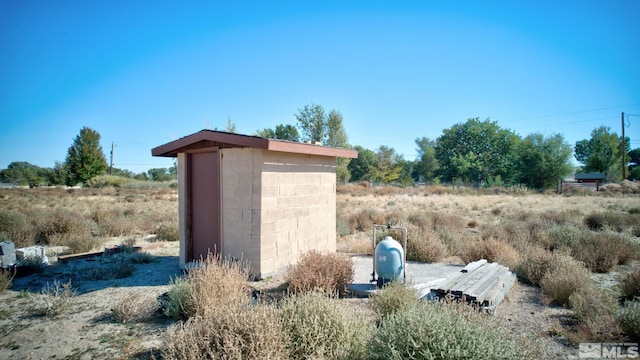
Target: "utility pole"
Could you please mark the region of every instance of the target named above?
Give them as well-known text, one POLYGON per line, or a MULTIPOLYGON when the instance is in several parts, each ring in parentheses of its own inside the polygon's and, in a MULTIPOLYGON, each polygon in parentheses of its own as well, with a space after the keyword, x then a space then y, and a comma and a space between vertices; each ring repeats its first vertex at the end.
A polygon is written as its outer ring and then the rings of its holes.
POLYGON ((109 173, 110 177, 112 175, 113 163, 114 144, 113 142, 112 142, 111 150, 110 155, 110 162, 109 173))
POLYGON ((625 134, 624 130, 625 126, 625 113, 623 112, 621 113, 622 127, 622 180, 626 180, 626 155, 625 138, 625 134))

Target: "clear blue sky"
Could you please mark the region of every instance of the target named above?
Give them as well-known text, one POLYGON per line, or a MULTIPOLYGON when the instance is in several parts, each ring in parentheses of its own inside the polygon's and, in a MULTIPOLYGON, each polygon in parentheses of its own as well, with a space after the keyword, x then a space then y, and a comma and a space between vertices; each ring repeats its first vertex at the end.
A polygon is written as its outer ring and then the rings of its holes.
MULTIPOLYGON (((170 159, 152 157, 149 149, 206 128, 224 129, 229 117, 239 133, 252 134, 259 129, 294 123, 296 110, 311 102, 342 112, 350 143, 374 150, 383 145, 393 147, 408 160, 415 159, 416 137, 438 138, 444 129, 473 117, 488 118, 524 137, 531 133, 562 134, 570 145, 589 137, 592 130, 602 124, 621 134, 620 112, 640 115, 640 1, 400 1, 267 1, 0 1, 0 169, 15 161, 26 161, 42 167, 52 167, 55 161, 63 161, 74 137, 84 125, 100 132, 107 161, 112 141, 115 145, 114 166, 136 172, 173 165, 170 159)), ((640 116, 631 116, 626 132, 634 147, 640 147, 640 116)))

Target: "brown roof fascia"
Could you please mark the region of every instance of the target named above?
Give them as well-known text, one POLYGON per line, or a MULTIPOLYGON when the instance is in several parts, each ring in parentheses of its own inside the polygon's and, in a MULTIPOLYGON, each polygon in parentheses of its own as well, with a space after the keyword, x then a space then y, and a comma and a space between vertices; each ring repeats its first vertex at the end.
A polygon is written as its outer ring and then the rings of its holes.
POLYGON ((201 131, 170 142, 152 149, 152 156, 176 157, 177 153, 195 149, 200 149, 210 147, 228 148, 233 147, 250 147, 285 152, 324 156, 353 158, 357 158, 357 151, 353 150, 292 142, 280 140, 268 139, 260 137, 208 130, 201 130, 201 131))

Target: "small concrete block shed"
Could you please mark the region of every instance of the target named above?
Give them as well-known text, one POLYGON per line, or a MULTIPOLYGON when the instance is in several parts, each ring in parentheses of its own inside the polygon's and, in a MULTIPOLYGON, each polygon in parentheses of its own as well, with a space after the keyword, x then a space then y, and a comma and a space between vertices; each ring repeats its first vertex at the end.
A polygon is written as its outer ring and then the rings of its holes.
POLYGON ((269 276, 296 262, 301 254, 313 250, 325 253, 336 251, 336 157, 356 158, 357 151, 207 130, 203 130, 152 149, 152 156, 178 157, 180 264, 183 268, 190 262, 205 257, 209 252, 249 261, 253 275, 257 278, 269 276))

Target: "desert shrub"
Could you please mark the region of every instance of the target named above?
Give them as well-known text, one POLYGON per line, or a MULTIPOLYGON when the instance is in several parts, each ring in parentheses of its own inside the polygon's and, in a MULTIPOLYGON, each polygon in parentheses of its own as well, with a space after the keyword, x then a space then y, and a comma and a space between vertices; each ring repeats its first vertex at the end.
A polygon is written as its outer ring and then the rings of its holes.
POLYGON ((76 294, 75 290, 71 286, 71 281, 63 284, 56 280, 51 283, 47 283, 41 290, 40 293, 28 295, 28 311, 34 315, 41 316, 54 317, 69 312, 74 298, 76 294))
POLYGON ((275 307, 262 305, 241 308, 236 304, 227 304, 215 309, 214 312, 204 317, 196 316, 168 328, 165 335, 162 350, 162 359, 169 359, 286 359, 290 358, 287 349, 288 342, 280 321, 278 311, 275 307))
POLYGON ((122 187, 131 180, 128 178, 118 176, 106 175, 100 175, 92 178, 87 181, 84 185, 87 187, 96 188, 115 187, 117 188, 122 187))
POLYGON ((543 292, 552 301, 562 305, 568 305, 570 296, 576 291, 589 285, 590 278, 590 274, 584 265, 568 255, 559 253, 553 253, 548 269, 544 274, 540 281, 540 286, 543 292))
POLYGON ((112 309, 112 316, 117 322, 124 323, 138 322, 147 320, 153 317, 158 312, 159 305, 155 297, 145 293, 134 292, 127 295, 117 303, 116 303, 112 309))
POLYGON ((630 214, 640 214, 640 206, 635 206, 637 207, 633 207, 627 210, 629 211, 626 211, 630 214))
POLYGON ((87 252, 91 251, 100 246, 101 240, 98 238, 88 235, 55 235, 50 238, 50 245, 61 246, 65 246, 69 248, 69 252, 74 254, 77 253, 87 252))
POLYGON ((288 269, 285 275, 285 280, 288 284, 288 290, 294 294, 316 290, 321 290, 327 293, 336 293, 343 294, 346 290, 346 285, 352 282, 353 278, 353 265, 350 258, 337 254, 322 254, 316 251, 311 251, 302 255, 297 263, 288 269))
POLYGON ((396 281, 384 285, 383 289, 370 297, 370 302, 372 310, 375 312, 378 320, 381 320, 387 316, 396 312, 397 311, 405 311, 409 308, 417 305, 420 301, 418 291, 414 288, 400 282, 396 281))
POLYGON ((12 286, 12 282, 15 275, 15 271, 12 271, 8 269, 0 269, 0 293, 4 292, 6 290, 10 289, 12 286))
POLYGON ((341 218, 337 218, 336 221, 336 233, 338 237, 340 237, 348 235, 351 233, 351 230, 348 223, 344 220, 341 218))
POLYGON ((620 282, 622 292, 624 296, 630 299, 637 297, 640 297, 640 268, 639 268, 623 277, 620 282))
POLYGON ((93 211, 92 218, 98 226, 99 233, 105 236, 120 236, 134 233, 136 230, 136 221, 133 221, 130 213, 126 211, 122 211, 121 209, 111 208, 113 209, 97 209, 93 211))
POLYGON ((454 230, 463 229, 466 224, 464 218, 460 217, 459 215, 446 213, 436 212, 429 213, 431 214, 433 225, 433 229, 444 228, 454 230))
POLYGON ((407 232, 407 241, 406 258, 411 261, 430 262, 436 262, 447 256, 447 247, 440 241, 439 236, 430 229, 424 229, 412 224, 406 224, 407 232))
POLYGON ((126 254, 122 254, 108 255, 104 255, 90 268, 84 273, 84 278, 91 280, 105 280, 125 278, 131 276, 134 270, 134 266, 126 254))
POLYGON ((387 219, 383 215, 378 212, 374 210, 368 209, 364 209, 351 215, 348 220, 351 231, 363 231, 367 232, 372 230, 374 224, 378 224, 382 225, 387 223, 387 219))
POLYGON ((593 272, 605 273, 609 271, 618 264, 626 263, 633 259, 638 258, 638 245, 631 242, 625 234, 618 234, 607 230, 602 232, 594 232, 584 233, 578 238, 578 242, 571 250, 571 254, 577 259, 581 261, 593 272))
POLYGON ((126 189, 140 190, 155 189, 175 189, 179 186, 177 180, 165 181, 157 181, 139 180, 131 179, 125 183, 122 187, 126 189))
POLYGON ((247 282, 249 275, 249 266, 244 262, 223 258, 217 255, 210 255, 205 259, 200 260, 197 265, 188 270, 186 276, 186 280, 190 287, 189 294, 189 298, 183 308, 185 317, 198 315, 206 318, 213 311, 218 307, 237 304, 248 304, 250 292, 247 282))
POLYGON ((575 316, 581 323, 581 330, 590 341, 614 341, 619 334, 620 330, 616 317, 618 310, 618 301, 616 297, 604 290, 589 286, 585 286, 575 291, 569 298, 569 304, 572 309, 575 316))
POLYGON ((184 318, 188 315, 190 311, 188 307, 191 299, 191 285, 185 278, 179 277, 171 279, 169 290, 167 294, 168 300, 164 307, 164 314, 175 319, 184 318))
POLYGON ((640 215, 627 212, 626 213, 614 212, 602 212, 600 213, 593 213, 585 217, 584 222, 591 230, 598 231, 605 229, 610 229, 617 232, 623 232, 626 228, 631 227, 640 221, 640 215))
POLYGON ((366 350, 366 344, 372 332, 373 324, 368 316, 340 305, 324 293, 315 291, 292 296, 283 301, 281 314, 285 332, 290 340, 288 346, 292 359, 356 359, 363 358, 366 350))
POLYGON ((640 339, 640 298, 636 298, 635 300, 625 302, 624 306, 620 310, 618 316, 618 320, 625 333, 632 336, 636 339, 640 339))
POLYGON ((171 223, 164 223, 160 224, 160 225, 156 231, 156 241, 179 241, 179 228, 177 223, 173 222, 171 223))
POLYGON ((43 258, 40 256, 29 256, 19 261, 19 266, 29 273, 41 273, 49 265, 43 262, 43 258))
POLYGON ((557 225, 569 224, 573 224, 575 219, 577 215, 574 211, 546 211, 539 214, 541 219, 548 223, 551 223, 557 225))
POLYGON ((490 359, 498 357, 504 359, 540 358, 543 350, 532 341, 510 333, 487 316, 469 309, 464 309, 454 304, 425 302, 402 311, 397 311, 384 318, 377 331, 370 339, 368 346, 368 359, 490 359))
POLYGON ((64 208, 57 208, 52 211, 43 212, 36 218, 37 240, 44 244, 49 244, 59 236, 78 236, 85 235, 90 236, 91 226, 81 214, 64 208))
POLYGON ((567 224, 561 224, 559 225, 555 225, 548 229, 548 235, 550 239, 550 250, 564 250, 571 249, 579 245, 579 239, 585 234, 585 230, 579 228, 573 225, 567 224))
POLYGON ((603 214, 601 213, 594 213, 585 217, 584 223, 589 227, 589 229, 596 231, 603 229, 605 225, 605 219, 603 214))
POLYGON ((415 212, 407 215, 407 221, 412 224, 424 230, 428 230, 433 229, 433 222, 432 218, 428 213, 422 212, 415 212))
MULTIPOLYGON (((508 231, 508 227, 501 224, 488 224, 483 226, 481 230, 481 235, 482 239, 493 239, 502 241, 506 242, 510 239, 510 235, 508 231)), ((510 225, 514 222, 510 221, 509 223, 510 225)))
POLYGON ((459 255, 463 262, 468 263, 481 259, 485 259, 489 262, 494 262, 499 263, 508 267, 513 268, 518 264, 519 256, 515 249, 509 244, 503 241, 499 241, 493 238, 491 238, 484 240, 478 240, 472 239, 464 243, 459 253, 459 255))
POLYGON ((540 285, 540 281, 553 265, 553 256, 551 252, 543 248, 536 246, 529 245, 523 247, 520 249, 521 259, 515 269, 517 275, 520 280, 527 282, 533 285, 540 285))
POLYGON ((27 216, 20 212, 15 210, 8 210, 0 207, 0 240, 8 239, 14 243, 17 248, 29 246, 33 245, 36 237, 36 230, 33 224, 29 221, 27 216))

